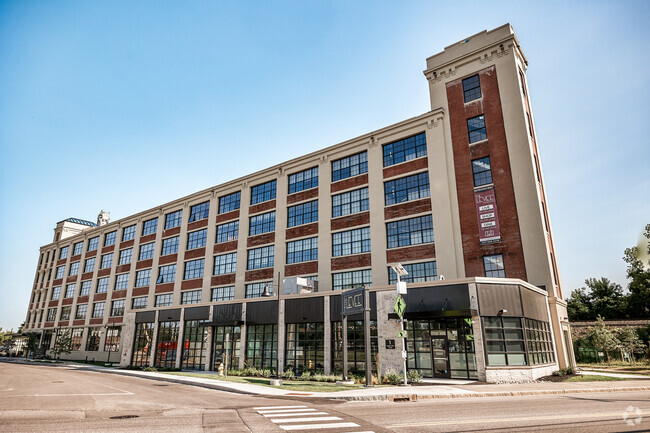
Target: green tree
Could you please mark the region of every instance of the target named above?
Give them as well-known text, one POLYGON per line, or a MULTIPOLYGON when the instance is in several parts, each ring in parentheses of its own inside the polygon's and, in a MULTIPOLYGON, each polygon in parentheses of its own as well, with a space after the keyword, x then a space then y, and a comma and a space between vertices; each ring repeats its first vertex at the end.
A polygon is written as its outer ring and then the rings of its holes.
POLYGON ((596 317, 600 316, 605 319, 615 319, 625 317, 625 312, 626 300, 621 285, 612 282, 603 276, 599 279, 591 278, 586 280, 585 283, 591 290, 590 296, 592 304, 592 314, 596 317))
POLYGON ((641 353, 645 352, 646 344, 640 339, 636 329, 629 326, 619 330, 617 337, 620 342, 620 347, 624 352, 628 354, 633 364, 636 364, 635 355, 637 353, 641 353))
POLYGON ((603 276, 601 279, 591 278, 585 280, 585 286, 572 292, 570 297, 567 301, 567 307, 570 320, 593 320, 600 316, 606 319, 617 319, 624 318, 627 302, 622 287, 618 284, 612 282, 603 276))
POLYGON ((37 346, 39 342, 39 336, 35 333, 29 333, 27 342, 26 346, 27 350, 27 355, 29 355, 30 351, 33 357, 34 356, 37 346))
POLYGON ((58 359, 61 354, 70 354, 72 350, 72 338, 71 334, 69 330, 63 330, 57 335, 53 349, 51 351, 53 356, 58 359))
POLYGON ((596 326, 588 328, 585 336, 589 339, 595 348, 605 351, 607 358, 607 362, 611 364, 611 360, 609 352, 620 348, 620 342, 614 333, 618 331, 616 328, 609 329, 606 325, 602 317, 598 316, 596 326))
POLYGON ((580 288, 571 292, 570 296, 567 300, 567 309, 570 320, 591 320, 595 317, 593 315, 590 297, 585 288, 580 288))
POLYGON ((650 317, 650 257, 650 224, 647 224, 643 236, 647 240, 634 247, 626 249, 624 254, 623 259, 628 264, 627 269, 627 276, 630 280, 628 287, 629 292, 627 312, 629 316, 637 318, 645 318, 650 317))

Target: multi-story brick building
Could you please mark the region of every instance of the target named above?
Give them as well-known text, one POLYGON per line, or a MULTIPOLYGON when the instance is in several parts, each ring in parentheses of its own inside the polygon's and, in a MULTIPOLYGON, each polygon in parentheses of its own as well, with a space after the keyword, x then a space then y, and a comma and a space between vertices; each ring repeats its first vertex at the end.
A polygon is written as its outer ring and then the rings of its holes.
MULTIPOLYGON (((215 369, 222 362, 227 338, 229 367, 258 366, 331 371, 342 368, 340 289, 371 285, 372 350, 382 369, 401 370, 401 351, 393 346, 399 327, 392 309, 396 298, 393 265, 399 262, 408 270, 406 303, 408 368, 421 370, 426 376, 497 380, 522 380, 538 377, 572 362, 569 326, 558 275, 526 79, 527 61, 510 24, 472 36, 427 59, 426 75, 433 110, 350 140, 110 223, 102 212, 99 224, 70 218, 57 224, 53 242, 42 247, 24 329, 42 334, 41 346, 51 348, 59 331, 72 330, 74 350, 70 357, 106 360, 110 355, 122 365, 215 369), (288 277, 301 277, 318 282, 316 291, 265 297, 265 289, 273 295, 288 277)), ((362 370, 364 338, 361 318, 352 316, 348 324, 350 369, 362 370)))

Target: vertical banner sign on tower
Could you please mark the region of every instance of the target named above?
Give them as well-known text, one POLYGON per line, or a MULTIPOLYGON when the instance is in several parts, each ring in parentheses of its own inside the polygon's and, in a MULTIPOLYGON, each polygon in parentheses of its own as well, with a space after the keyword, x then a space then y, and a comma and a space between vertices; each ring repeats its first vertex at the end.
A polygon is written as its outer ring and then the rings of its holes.
POLYGON ((497 242, 501 240, 496 203, 494 190, 493 187, 475 192, 475 202, 477 213, 479 228, 480 243, 483 244, 497 242))

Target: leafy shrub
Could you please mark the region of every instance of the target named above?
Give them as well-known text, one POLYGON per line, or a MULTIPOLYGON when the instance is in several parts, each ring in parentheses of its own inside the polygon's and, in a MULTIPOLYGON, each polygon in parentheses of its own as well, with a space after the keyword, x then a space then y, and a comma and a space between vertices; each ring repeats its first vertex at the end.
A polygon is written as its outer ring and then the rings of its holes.
POLYGON ((295 374, 293 370, 292 369, 288 369, 284 372, 283 377, 285 379, 290 380, 294 380, 295 378, 295 374))
POLYGON ((420 383, 423 377, 423 375, 417 370, 409 370, 407 373, 407 378, 409 383, 420 383))
POLYGON ((393 385, 397 385, 403 381, 403 376, 400 374, 392 370, 388 370, 384 376, 384 381, 385 381, 393 385))

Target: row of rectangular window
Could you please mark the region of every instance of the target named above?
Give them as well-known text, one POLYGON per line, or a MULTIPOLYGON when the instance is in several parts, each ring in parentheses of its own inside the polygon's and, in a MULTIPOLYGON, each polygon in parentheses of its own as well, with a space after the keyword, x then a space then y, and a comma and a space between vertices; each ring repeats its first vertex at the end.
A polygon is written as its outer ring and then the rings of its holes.
MULTIPOLYGON (((430 197, 428 173, 424 172, 385 183, 385 204, 389 205, 423 198, 430 197)), ((332 218, 369 210, 368 187, 332 196, 332 218)), ((310 223, 318 220, 318 200, 288 207, 288 227, 310 223)), ((250 236, 275 230, 275 211, 261 215, 250 217, 249 234, 250 236)), ((217 243, 236 239, 238 234, 238 221, 218 226, 217 243)), ((188 233, 188 249, 192 249, 205 246, 206 230, 188 233)), ((207 218, 209 207, 209 202, 205 202, 198 205, 192 206, 191 219, 196 220, 207 218)), ((180 225, 181 210, 166 215, 165 228, 170 228, 180 225)), ((151 234, 156 232, 158 219, 154 218, 143 223, 143 235, 151 234)), ((146 244, 141 246, 139 260, 145 260, 153 257, 153 244, 146 244)), ((135 224, 123 229, 123 241, 132 240, 135 235, 135 224)), ((96 250, 98 246, 99 235, 89 240, 88 251, 96 250)), ((116 231, 105 234, 106 243, 115 244, 116 231)), ((174 252, 177 245, 163 245, 163 250, 167 254, 174 252)), ((74 244, 75 256, 81 253, 83 242, 74 244)), ((113 256, 105 255, 102 260, 107 260, 103 263, 102 268, 109 267, 109 260, 113 256)), ((68 251, 68 245, 60 250, 61 258, 67 257, 68 251)), ((130 263, 130 257, 120 257, 120 264, 130 263)), ((259 194, 263 196, 268 193, 268 189, 263 189, 259 194)), ((223 205, 228 211, 232 200, 223 205)))

